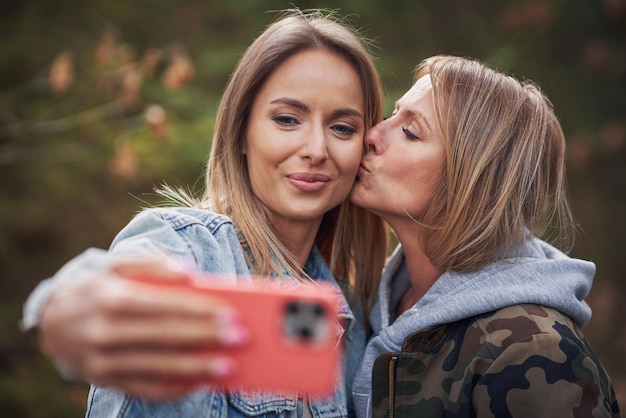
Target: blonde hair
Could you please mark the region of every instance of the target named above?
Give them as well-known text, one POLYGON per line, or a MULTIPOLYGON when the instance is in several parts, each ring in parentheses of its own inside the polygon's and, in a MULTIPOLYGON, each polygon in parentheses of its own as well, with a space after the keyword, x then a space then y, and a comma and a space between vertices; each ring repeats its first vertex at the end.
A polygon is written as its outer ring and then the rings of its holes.
MULTIPOLYGON (((347 60, 358 73, 362 85, 365 111, 365 125, 368 129, 382 118, 382 92, 379 78, 373 62, 363 41, 356 31, 330 14, 326 15, 319 11, 290 10, 284 13, 253 42, 242 57, 227 84, 218 111, 206 177, 206 189, 199 206, 230 216, 242 234, 242 245, 250 251, 244 252, 253 273, 263 275, 284 275, 285 271, 296 277, 306 276, 293 255, 277 237, 268 218, 252 192, 246 164, 241 149, 252 103, 267 77, 285 60, 296 53, 310 49, 325 49, 336 53, 347 60)), ((387 248, 387 235, 383 220, 346 200, 325 214, 316 238, 316 242, 337 280, 343 285, 350 284, 354 286, 353 296, 363 301, 366 307, 372 304, 387 248)))
POLYGON ((493 70, 474 60, 449 56, 436 56, 425 60, 416 68, 415 81, 428 73, 431 77, 435 110, 446 148, 446 161, 441 183, 422 221, 431 227, 423 244, 432 263, 445 269, 463 272, 473 271, 500 259, 508 252, 521 250, 530 235, 549 240, 567 250, 571 248, 575 226, 566 196, 565 173, 565 139, 551 103, 533 82, 522 82, 493 70))

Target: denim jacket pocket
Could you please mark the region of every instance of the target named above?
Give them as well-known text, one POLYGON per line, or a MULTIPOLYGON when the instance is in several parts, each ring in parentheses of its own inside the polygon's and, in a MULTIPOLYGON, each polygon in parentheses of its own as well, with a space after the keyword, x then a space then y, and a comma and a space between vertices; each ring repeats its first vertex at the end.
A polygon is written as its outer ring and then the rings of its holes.
POLYGON ((241 413, 245 416, 251 417, 268 414, 274 414, 279 415, 282 413, 290 412, 289 415, 295 411, 297 407, 298 398, 296 393, 284 393, 280 394, 261 391, 242 391, 232 392, 228 394, 228 401, 233 408, 241 413))

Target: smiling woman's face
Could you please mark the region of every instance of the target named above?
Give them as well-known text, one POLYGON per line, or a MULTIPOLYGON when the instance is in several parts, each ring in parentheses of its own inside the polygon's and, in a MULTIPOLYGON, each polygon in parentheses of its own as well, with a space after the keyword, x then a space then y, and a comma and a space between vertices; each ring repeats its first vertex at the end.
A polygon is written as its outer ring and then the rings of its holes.
POLYGON ((261 202, 273 225, 285 222, 319 222, 324 213, 341 203, 348 195, 354 183, 362 155, 364 131, 364 103, 360 78, 348 61, 336 54, 325 50, 315 49, 297 53, 285 61, 269 76, 253 102, 243 145, 253 193, 261 202))
POLYGON ((427 75, 420 78, 404 96, 398 100, 392 116, 378 124, 367 133, 365 144, 367 153, 363 158, 358 180, 351 194, 351 201, 378 214, 392 226, 410 219, 407 215, 415 219, 420 219, 440 183, 445 161, 445 151, 443 139, 435 114, 432 95, 431 77, 427 75))

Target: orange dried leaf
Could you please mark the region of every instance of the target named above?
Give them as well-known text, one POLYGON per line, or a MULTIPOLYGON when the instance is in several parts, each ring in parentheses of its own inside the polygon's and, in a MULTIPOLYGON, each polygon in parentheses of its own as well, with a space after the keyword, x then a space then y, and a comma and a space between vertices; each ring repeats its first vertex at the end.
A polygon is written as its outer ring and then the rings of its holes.
POLYGON ((96 64, 104 66, 110 64, 114 60, 116 52, 117 35, 115 29, 109 28, 102 33, 95 51, 94 58, 96 64))
POLYGON ((141 69, 136 63, 125 67, 123 71, 121 91, 121 98, 125 106, 129 107, 135 104, 139 98, 139 94, 143 79, 143 74, 141 69))
POLYGON ((167 89, 174 90, 180 88, 194 77, 195 73, 195 69, 189 57, 184 52, 178 51, 173 55, 169 65, 165 71, 162 80, 164 85, 167 89))
POLYGON ((141 61, 141 65, 145 75, 151 76, 155 74, 158 63, 161 58, 162 54, 161 50, 156 48, 150 48, 145 51, 141 61))
POLYGON ((168 132, 168 126, 167 115, 165 111, 162 106, 158 105, 149 105, 144 112, 144 116, 148 124, 153 135, 158 139, 162 139, 166 137, 168 132))
POLYGON ((131 144, 126 142, 119 147, 117 149, 113 159, 110 164, 110 168, 113 173, 119 177, 126 178, 132 178, 136 176, 138 169, 138 157, 135 150, 131 144))
POLYGON ((71 52, 66 50, 57 55, 52 63, 49 76, 49 84, 52 91, 56 93, 63 93, 67 91, 72 83, 74 76, 74 69, 73 56, 71 52))

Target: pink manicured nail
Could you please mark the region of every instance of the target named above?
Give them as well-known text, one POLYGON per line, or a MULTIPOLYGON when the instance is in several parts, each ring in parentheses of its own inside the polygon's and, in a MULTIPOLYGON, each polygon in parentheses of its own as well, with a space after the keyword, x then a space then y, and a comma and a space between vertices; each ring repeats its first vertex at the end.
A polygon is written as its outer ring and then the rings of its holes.
POLYGON ((216 377, 220 378, 232 376, 235 373, 236 367, 235 363, 231 359, 223 357, 219 357, 221 358, 216 358, 209 361, 207 368, 212 377, 216 377))
POLYGON ((241 345, 245 343, 249 340, 249 334, 247 330, 240 326, 231 324, 230 326, 224 327, 222 328, 221 339, 222 342, 228 345, 241 345))

